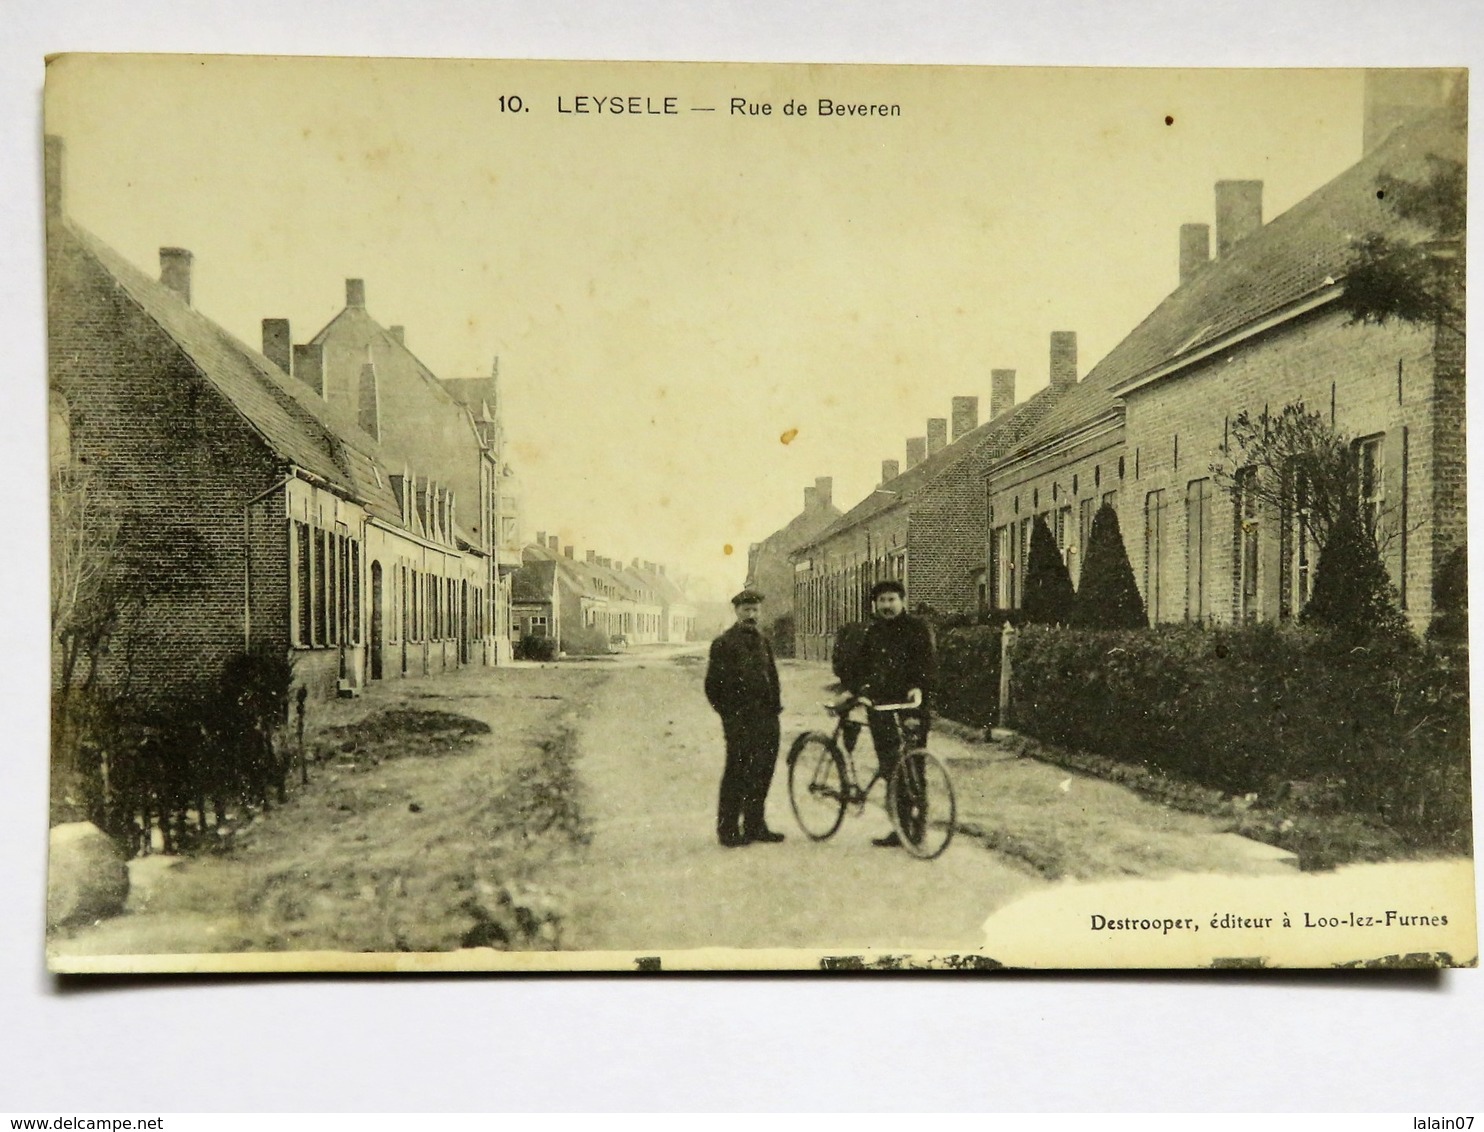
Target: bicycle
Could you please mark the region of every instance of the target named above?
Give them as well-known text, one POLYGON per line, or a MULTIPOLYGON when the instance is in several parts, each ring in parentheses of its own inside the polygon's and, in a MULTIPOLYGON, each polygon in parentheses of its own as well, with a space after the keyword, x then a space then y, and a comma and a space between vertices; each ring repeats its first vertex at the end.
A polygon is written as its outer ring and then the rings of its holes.
POLYGON ((826 841, 841 827, 847 807, 853 807, 857 816, 863 812, 871 790, 882 777, 880 762, 869 781, 861 787, 852 751, 840 741, 848 721, 864 725, 868 718, 853 717, 853 713, 871 711, 889 716, 898 734, 900 755, 886 787, 885 810, 904 848, 914 856, 928 861, 945 852, 955 833, 956 803, 952 780, 942 762, 918 742, 910 746, 900 712, 917 709, 915 704, 866 705, 855 699, 837 704, 820 704, 837 719, 833 732, 807 731, 797 737, 788 752, 788 780, 790 803, 801 829, 812 841, 826 841))

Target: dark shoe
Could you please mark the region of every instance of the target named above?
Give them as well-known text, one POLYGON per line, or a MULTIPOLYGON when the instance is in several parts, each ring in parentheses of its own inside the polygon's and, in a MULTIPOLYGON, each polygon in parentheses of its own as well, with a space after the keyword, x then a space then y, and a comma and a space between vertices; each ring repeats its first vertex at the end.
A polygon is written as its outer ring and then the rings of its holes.
POLYGON ((751 842, 764 843, 782 843, 785 839, 785 835, 765 828, 759 831, 751 833, 747 835, 747 840, 751 842))
POLYGON ((902 843, 897 833, 894 832, 886 836, 872 839, 872 845, 879 847, 900 847, 902 843))
POLYGON ((744 835, 738 834, 719 834, 718 839, 721 846, 730 848, 735 847, 743 847, 750 843, 750 839, 744 835))

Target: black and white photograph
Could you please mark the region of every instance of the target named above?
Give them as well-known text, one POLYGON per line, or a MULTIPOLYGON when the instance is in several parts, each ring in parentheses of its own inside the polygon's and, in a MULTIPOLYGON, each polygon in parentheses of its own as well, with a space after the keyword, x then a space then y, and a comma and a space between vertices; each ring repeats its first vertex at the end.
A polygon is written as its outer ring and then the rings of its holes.
POLYGON ((55 973, 1441 968, 1477 965, 1469 711, 1465 316, 1468 71, 1442 68, 1219 69, 598 62, 61 53, 47 61, 44 124, 51 632, 46 965, 55 973))

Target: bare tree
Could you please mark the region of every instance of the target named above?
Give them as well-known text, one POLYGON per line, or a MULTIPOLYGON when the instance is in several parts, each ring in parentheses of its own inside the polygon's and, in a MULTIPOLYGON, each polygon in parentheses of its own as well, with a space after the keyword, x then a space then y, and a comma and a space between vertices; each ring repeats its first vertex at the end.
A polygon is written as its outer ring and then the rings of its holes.
POLYGON ((1276 415, 1265 409, 1255 416, 1245 409, 1230 421, 1226 438, 1218 450, 1220 458, 1209 466, 1216 483, 1233 495, 1248 493, 1273 514, 1289 514, 1296 510, 1306 512, 1309 531, 1317 548, 1322 550, 1344 507, 1357 491, 1357 461, 1349 439, 1335 431, 1319 412, 1310 412, 1301 400, 1283 406, 1276 415))

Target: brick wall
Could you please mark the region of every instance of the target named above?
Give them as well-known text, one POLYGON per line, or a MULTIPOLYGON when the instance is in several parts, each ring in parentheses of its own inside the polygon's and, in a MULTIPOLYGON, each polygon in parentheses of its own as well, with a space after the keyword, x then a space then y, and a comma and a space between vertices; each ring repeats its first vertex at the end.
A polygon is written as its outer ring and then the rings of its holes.
POLYGON ((896 576, 905 582, 909 607, 927 605, 940 612, 973 612, 978 606, 978 572, 983 568, 987 535, 984 479, 985 473, 1039 423, 1056 398, 1049 390, 1018 407, 1014 416, 1002 419, 1000 427, 975 440, 969 452, 908 498, 841 531, 808 553, 809 568, 796 576, 795 605, 799 613, 801 655, 815 659, 827 659, 836 629, 843 623, 868 614, 865 596, 874 580, 896 576))
MULTIPOLYGON (((1435 573, 1452 550, 1467 543, 1466 516, 1466 469, 1465 342, 1463 334, 1440 326, 1434 336, 1434 391, 1431 427, 1432 443, 1431 489, 1432 539, 1431 571, 1435 573)), ((1418 485, 1425 490, 1427 480, 1418 485)))
POLYGON ((988 572, 990 605, 1008 609, 1020 606, 1020 571, 1026 556, 1024 521, 1044 516, 1062 551, 1074 584, 1079 580, 1089 519, 1106 495, 1113 492, 1115 504, 1129 471, 1121 420, 1111 417, 1099 426, 994 469, 981 489, 981 510, 988 504, 988 547, 981 545, 978 553, 988 572), (999 531, 1007 532, 999 545, 1009 547, 1003 571, 994 544, 999 531), (1060 524, 1057 520, 1058 511, 1064 512, 1060 524))
MULTIPOLYGON (((280 477, 278 462, 252 429, 220 398, 168 336, 136 307, 92 258, 63 231, 54 227, 49 240, 49 346, 52 389, 67 399, 72 459, 92 469, 105 499, 125 518, 131 543, 147 566, 146 583, 152 591, 146 607, 127 619, 114 638, 102 677, 104 684, 154 702, 215 680, 226 657, 244 646, 244 505, 280 477)), ((265 574, 286 560, 285 527, 269 518, 254 529, 254 566, 265 574)), ((271 624, 281 592, 265 594, 258 607, 271 624)))
MULTIPOLYGON (((1207 620, 1228 621, 1245 613, 1241 594, 1243 534, 1234 499, 1217 487, 1209 472, 1233 416, 1242 410, 1276 412, 1296 399, 1332 418, 1337 430, 1353 438, 1384 434, 1385 491, 1392 515, 1384 556, 1394 579, 1402 586, 1408 614, 1419 629, 1428 621, 1435 531, 1440 543, 1462 537, 1462 367, 1451 385, 1434 382, 1434 339, 1430 331, 1392 324, 1381 328, 1347 324, 1343 314, 1322 310, 1175 376, 1127 394, 1125 457, 1130 472, 1120 496, 1120 519, 1134 572, 1147 596, 1151 568, 1145 554, 1146 502, 1151 492, 1163 491, 1163 553, 1157 567, 1165 621, 1186 617, 1187 596, 1198 582, 1207 589, 1207 620), (1203 573, 1187 560, 1187 544, 1197 541, 1196 513, 1206 522, 1209 539, 1203 573), (1209 500, 1201 512, 1190 484, 1208 479, 1209 500), (1403 530, 1399 505, 1405 489, 1407 519, 1403 530)), ((1267 620, 1293 613, 1293 537, 1277 515, 1262 513, 1255 522, 1257 602, 1251 614, 1267 620)))

